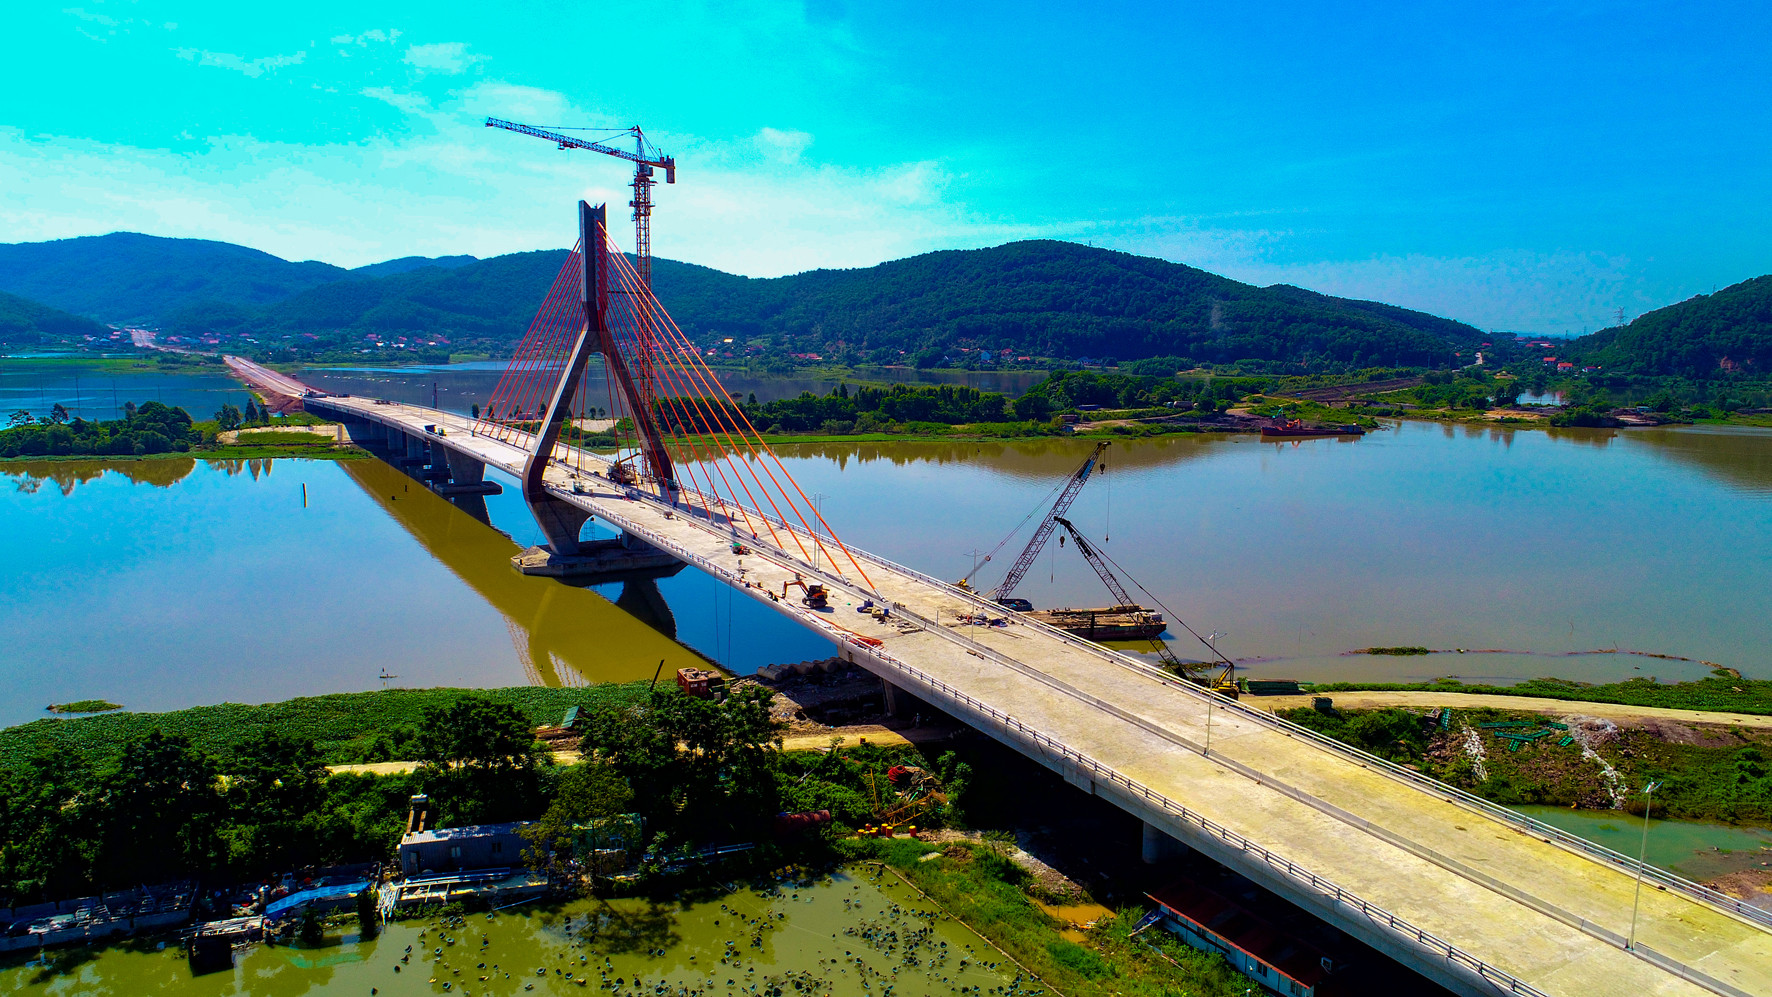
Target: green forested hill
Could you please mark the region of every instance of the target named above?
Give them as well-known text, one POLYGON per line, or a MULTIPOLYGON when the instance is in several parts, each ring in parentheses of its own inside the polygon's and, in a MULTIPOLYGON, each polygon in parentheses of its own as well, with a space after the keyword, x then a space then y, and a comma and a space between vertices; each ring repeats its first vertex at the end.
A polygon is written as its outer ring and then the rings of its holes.
POLYGON ((1701 380, 1729 372, 1765 375, 1772 371, 1772 274, 1747 280, 1709 295, 1702 295, 1643 315, 1624 326, 1599 331, 1574 341, 1570 352, 1584 364, 1600 364, 1609 372, 1674 375, 1701 380))
POLYGON ((8 346, 25 346, 57 341, 65 338, 89 335, 109 335, 109 330, 89 319, 67 313, 19 296, 0 292, 0 344, 8 346))
MULTIPOLYGON (((1482 337, 1469 325, 1388 305, 1332 297, 1289 286, 1255 287, 1176 263, 1056 241, 1027 241, 981 250, 936 252, 859 269, 811 271, 781 278, 753 279, 665 259, 654 263, 654 288, 683 330, 700 341, 727 336, 781 353, 817 353, 852 361, 960 357, 962 348, 1065 359, 1175 357, 1204 362, 1262 360, 1366 366, 1443 366, 1482 337)), ((446 338, 450 349, 508 350, 523 333, 565 256, 562 250, 515 254, 485 260, 404 258, 351 271, 316 263, 295 263, 226 243, 117 235, 0 247, 0 290, 14 290, 75 312, 113 320, 146 320, 172 333, 252 337, 265 349, 285 340, 312 349, 356 349, 366 335, 446 338)))
POLYGON ((1391 306, 1341 299, 1284 286, 1259 288, 1168 261, 1054 241, 1026 241, 988 249, 937 252, 857 270, 822 270, 768 280, 748 280, 700 268, 657 272, 655 288, 686 332, 784 335, 809 351, 844 344, 864 354, 879 350, 943 350, 962 345, 1054 357, 1117 357, 1182 356, 1204 361, 1321 359, 1364 365, 1442 365, 1450 360, 1454 345, 1469 346, 1481 335, 1471 326, 1391 306))
MULTIPOLYGON (((774 279, 745 278, 690 264, 657 259, 653 287, 684 331, 695 338, 765 339, 784 350, 897 360, 920 351, 945 352, 962 346, 1060 358, 1181 356, 1209 362, 1248 359, 1334 362, 1361 365, 1443 365, 1481 335, 1471 326, 1392 306, 1336 298, 1291 287, 1258 288, 1174 263, 1058 242, 1035 241, 981 250, 938 252, 855 270, 820 270, 774 279)), ((458 343, 474 340, 491 349, 507 347, 521 335, 563 259, 562 251, 508 255, 444 270, 431 267, 378 279, 327 283, 250 314, 229 315, 230 328, 287 335, 439 333, 458 343)), ((186 328, 221 330, 188 314, 180 317, 186 328)))
POLYGON ((279 301, 298 291, 347 276, 349 271, 319 262, 293 263, 259 251, 227 243, 188 239, 166 239, 129 232, 48 242, 0 245, 0 290, 21 295, 66 311, 110 322, 157 321, 176 310, 210 302, 249 309, 279 301))

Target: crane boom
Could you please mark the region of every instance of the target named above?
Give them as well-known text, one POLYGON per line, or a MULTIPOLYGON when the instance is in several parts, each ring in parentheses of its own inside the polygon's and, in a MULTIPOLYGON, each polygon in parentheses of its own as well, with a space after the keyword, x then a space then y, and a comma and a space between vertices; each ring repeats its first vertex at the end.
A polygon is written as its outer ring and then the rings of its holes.
MULTIPOLYGON (((1133 612, 1138 605, 1092 544, 1066 519, 1054 516, 1052 521, 1064 527, 1078 549, 1110 591, 1116 601, 1116 609, 1133 612)), ((1184 674, 1189 670, 1173 653, 1160 637, 1152 637, 1148 640, 1165 665, 1171 666, 1180 674, 1184 674)))
POLYGON ((666 170, 666 183, 674 183, 675 164, 674 157, 664 155, 654 148, 650 149, 656 155, 648 156, 644 153, 650 146, 644 139, 641 129, 636 126, 625 130, 626 134, 633 136, 640 141, 640 152, 631 152, 600 142, 574 137, 519 123, 488 117, 485 122, 486 127, 498 128, 545 139, 556 142, 561 149, 581 149, 598 152, 640 164, 666 170))
MULTIPOLYGON (((489 117, 485 120, 486 127, 498 128, 553 141, 562 149, 581 149, 596 152, 635 163, 634 179, 631 185, 635 192, 632 207, 636 233, 635 256, 637 274, 644 285, 650 289, 651 257, 650 218, 653 205, 651 195, 654 169, 664 169, 666 183, 675 184, 675 160, 650 144, 638 126, 619 131, 634 140, 634 151, 630 152, 605 142, 571 136, 530 125, 489 117)), ((642 330, 644 339, 650 347, 650 330, 642 330)))
POLYGON ((1074 473, 1055 503, 1001 583, 991 594, 997 603, 1020 609, 1032 609, 1032 605, 1024 600, 1011 600, 1013 591, 1019 585, 1049 539, 1054 530, 1055 523, 1060 522, 1095 468, 1111 441, 1103 441, 1098 443, 1091 454, 1074 473))

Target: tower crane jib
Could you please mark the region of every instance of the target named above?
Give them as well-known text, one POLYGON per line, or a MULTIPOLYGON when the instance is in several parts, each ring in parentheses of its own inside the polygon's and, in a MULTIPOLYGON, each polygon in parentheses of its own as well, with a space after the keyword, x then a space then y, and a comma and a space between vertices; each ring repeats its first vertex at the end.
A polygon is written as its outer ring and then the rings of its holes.
POLYGON ((607 142, 571 136, 530 125, 488 117, 485 121, 486 127, 497 128, 553 141, 562 149, 580 149, 597 152, 634 163, 634 199, 630 201, 636 233, 636 270, 642 282, 650 288, 651 257, 650 218, 653 206, 651 190, 655 183, 655 170, 664 169, 666 184, 674 184, 676 168, 674 157, 665 155, 647 140, 641 128, 636 126, 616 131, 616 135, 631 137, 634 141, 633 152, 607 142))

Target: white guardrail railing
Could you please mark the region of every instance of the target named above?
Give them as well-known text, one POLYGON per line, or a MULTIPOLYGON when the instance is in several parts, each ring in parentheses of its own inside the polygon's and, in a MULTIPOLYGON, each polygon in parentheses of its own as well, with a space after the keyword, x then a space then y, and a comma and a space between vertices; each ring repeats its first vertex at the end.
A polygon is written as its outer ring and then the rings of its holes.
MULTIPOLYGON (((922 582, 998 617, 1004 615, 1116 667, 1126 669, 1169 688, 1212 702, 1216 708, 1297 738, 1453 803, 1532 833, 1545 841, 1609 864, 1764 927, 1772 927, 1772 913, 1535 820, 1266 712, 1218 695, 1149 664, 1017 614, 973 592, 861 549, 844 547, 857 558, 922 582)), ((1252 855, 1338 903, 1344 904, 1512 993, 1537 995, 1540 991, 1418 927, 1220 825, 1029 726, 812 614, 794 614, 838 643, 854 645, 956 703, 1088 771, 1096 781, 1110 783, 1252 855)), ((1376 827, 1369 822, 1219 753, 1212 753, 1214 761, 1387 840, 1599 938, 1623 947, 1623 937, 1376 827)), ((943 635, 974 652, 1179 745, 1207 755, 1202 746, 897 604, 892 611, 943 635)), ((602 513, 680 559, 718 577, 729 576, 727 568, 644 526, 602 513)), ((722 526, 688 503, 674 507, 643 491, 611 484, 631 499, 653 504, 735 538, 756 539, 738 531, 730 520, 722 526)), ((1740 994, 1736 989, 1639 944, 1631 952, 1650 963, 1719 993, 1740 994)), ((890 603, 881 593, 862 589, 846 577, 832 575, 782 551, 770 551, 769 559, 787 562, 793 569, 824 577, 828 583, 890 603)), ((806 529, 746 507, 744 513, 803 537, 806 529)), ((595 498, 553 486, 565 500, 595 498)), ((725 516, 742 507, 715 499, 725 516)), ((832 537, 816 534, 825 543, 840 543, 832 537)))

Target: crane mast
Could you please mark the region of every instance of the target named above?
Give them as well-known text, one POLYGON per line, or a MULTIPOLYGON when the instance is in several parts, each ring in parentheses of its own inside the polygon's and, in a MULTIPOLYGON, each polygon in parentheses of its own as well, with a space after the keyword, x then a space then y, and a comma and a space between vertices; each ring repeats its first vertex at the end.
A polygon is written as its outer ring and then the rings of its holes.
POLYGON ((666 183, 674 184, 676 167, 674 157, 665 155, 647 141, 641 128, 634 126, 617 133, 634 139, 634 152, 604 142, 571 136, 529 125, 488 117, 485 121, 486 127, 498 128, 553 141, 562 149, 581 149, 596 152, 635 163, 633 199, 630 203, 636 234, 636 270, 643 284, 650 289, 651 261, 650 219, 653 207, 652 188, 655 183, 655 170, 664 169, 666 183))
POLYGON ((1098 464, 1110 441, 1102 441, 1097 444, 1093 452, 1076 470, 1055 503, 1007 574, 1004 580, 991 594, 995 602, 1024 612, 1033 608, 1027 600, 1011 598, 1013 593, 1035 561, 1054 530, 1055 523, 1059 523, 1098 464))

